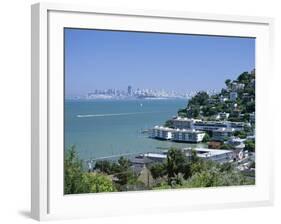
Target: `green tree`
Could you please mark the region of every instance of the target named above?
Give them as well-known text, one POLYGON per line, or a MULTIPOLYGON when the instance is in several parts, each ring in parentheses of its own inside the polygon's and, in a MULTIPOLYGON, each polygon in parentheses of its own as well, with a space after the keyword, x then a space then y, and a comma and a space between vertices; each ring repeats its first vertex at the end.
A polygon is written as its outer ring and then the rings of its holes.
POLYGON ((160 183, 153 187, 153 188, 151 189, 156 190, 171 189, 172 187, 166 182, 160 182, 160 183))
POLYGON ((202 106, 207 104, 208 102, 209 96, 206 92, 202 91, 203 92, 199 92, 189 100, 188 105, 189 106, 193 105, 197 105, 202 106))
POLYGON ((224 171, 220 170, 220 168, 216 166, 215 166, 210 169, 195 173, 188 181, 183 184, 183 187, 207 187, 224 186, 228 186, 247 185, 251 185, 255 183, 254 179, 246 177, 241 173, 230 168, 230 170, 224 171))
POLYGON ((223 96, 227 96, 228 93, 226 89, 222 88, 221 91, 221 95, 223 96))
POLYGON ((101 161, 97 161, 94 168, 96 170, 100 170, 98 171, 102 172, 109 174, 112 174, 113 170, 112 163, 110 161, 106 160, 99 160, 101 161))
POLYGON ((254 101, 252 102, 248 102, 246 105, 246 112, 249 113, 255 112, 255 102, 254 101))
POLYGON ((242 83, 247 83, 248 82, 250 77, 248 72, 244 72, 238 76, 237 80, 242 83))
POLYGON ((229 79, 228 78, 225 82, 226 86, 229 87, 231 83, 231 80, 229 79))
POLYGON ((250 151, 250 152, 254 152, 255 150, 255 141, 251 140, 247 140, 243 143, 245 144, 245 148, 243 149, 250 151))
MULTIPOLYGON (((164 125, 166 127, 167 127, 171 128, 173 123, 172 120, 167 120, 164 125)), ((179 112, 178 111, 178 113, 179 113, 179 112)), ((186 116, 186 113, 185 114, 186 116)))
POLYGON ((82 185, 83 183, 83 192, 88 193, 109 192, 113 192, 117 190, 112 181, 108 176, 96 173, 84 173, 83 176, 82 185))
POLYGON ((178 183, 179 185, 180 181, 179 173, 183 171, 186 167, 187 159, 183 152, 182 151, 175 148, 171 148, 168 152, 167 157, 167 168, 168 180, 168 184, 172 186, 174 181, 177 185, 178 183))
POLYGON ((106 176, 101 174, 87 173, 83 171, 82 160, 80 160, 75 149, 75 146, 71 146, 69 150, 66 151, 64 165, 64 193, 67 194, 91 193, 102 192, 109 192, 116 191, 112 181, 106 176))
POLYGON ((225 162, 227 163, 223 163, 219 165, 219 168, 220 172, 228 172, 233 170, 233 165, 231 163, 225 162))
POLYGON ((244 131, 235 131, 234 134, 235 137, 238 137, 243 139, 247 137, 247 133, 244 131))
POLYGON ((118 161, 118 163, 121 169, 126 170, 132 165, 131 161, 130 160, 125 158, 126 157, 121 156, 118 161))
POLYGON ((184 109, 179 109, 178 112, 178 116, 183 117, 187 117, 187 108, 182 108, 184 109))
POLYGON ((162 177, 166 175, 167 175, 167 167, 166 163, 162 162, 164 163, 156 163, 152 165, 151 164, 150 170, 152 177, 156 179, 160 177, 162 177))
POLYGON ((197 155, 197 150, 196 152, 193 148, 191 151, 190 160, 191 163, 195 163, 199 161, 199 157, 197 155))
POLYGON ((114 171, 115 172, 114 177, 116 178, 115 182, 119 187, 119 189, 123 189, 125 185, 129 184, 127 183, 131 184, 136 181, 137 178, 136 177, 130 167, 132 165, 129 159, 127 159, 124 157, 120 157, 114 171))
POLYGON ((184 163, 183 167, 181 168, 183 168, 181 172, 183 174, 183 178, 186 179, 190 178, 192 175, 191 163, 189 162, 185 162, 187 163, 184 163))
POLYGON ((75 150, 75 146, 71 146, 70 149, 67 150, 65 154, 64 167, 64 193, 67 194, 72 194, 83 193, 84 188, 82 183, 83 179, 83 171, 82 162, 78 157, 77 153, 75 150))
POLYGON ((220 149, 231 149, 232 147, 228 144, 223 143, 220 147, 220 149))
POLYGON ((192 176, 197 173, 201 173, 200 172, 211 170, 210 169, 213 167, 217 165, 212 161, 211 160, 205 161, 201 159, 198 158, 198 159, 191 164, 191 168, 192 176))
POLYGON ((250 166, 250 168, 255 168, 255 161, 253 161, 250 166))
POLYGON ((202 141, 203 142, 205 143, 210 141, 210 135, 207 133, 206 132, 202 141))
POLYGON ((216 171, 210 171, 212 170, 206 171, 205 170, 201 172, 198 172, 192 176, 190 180, 188 182, 187 187, 208 187, 217 186, 218 184, 218 179, 219 177, 216 171))

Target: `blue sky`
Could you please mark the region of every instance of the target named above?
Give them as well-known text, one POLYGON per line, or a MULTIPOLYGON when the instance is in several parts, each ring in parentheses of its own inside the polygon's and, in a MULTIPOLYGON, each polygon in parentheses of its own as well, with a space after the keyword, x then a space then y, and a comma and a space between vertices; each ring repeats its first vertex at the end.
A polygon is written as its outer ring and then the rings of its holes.
POLYGON ((131 32, 107 31, 79 29, 65 29, 65 92, 67 96, 83 95, 95 89, 104 89, 109 88, 126 89, 129 84, 136 88, 143 88, 173 90, 180 92, 185 92, 199 90, 221 89, 224 85, 226 79, 234 79, 242 72, 252 70, 255 66, 255 39, 251 38, 227 37, 192 35, 163 34, 155 33, 131 32))

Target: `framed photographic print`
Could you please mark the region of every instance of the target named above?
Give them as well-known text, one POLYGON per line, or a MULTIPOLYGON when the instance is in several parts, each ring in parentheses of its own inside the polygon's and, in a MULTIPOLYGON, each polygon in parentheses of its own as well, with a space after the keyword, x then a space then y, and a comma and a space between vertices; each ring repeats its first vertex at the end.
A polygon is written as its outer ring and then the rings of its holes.
POLYGON ((178 12, 98 9, 89 7, 41 3, 32 5, 32 216, 39 220, 66 218, 107 216, 146 213, 183 211, 193 209, 255 206, 273 204, 272 149, 270 130, 270 110, 265 92, 270 90, 272 35, 273 20, 269 18, 178 12))

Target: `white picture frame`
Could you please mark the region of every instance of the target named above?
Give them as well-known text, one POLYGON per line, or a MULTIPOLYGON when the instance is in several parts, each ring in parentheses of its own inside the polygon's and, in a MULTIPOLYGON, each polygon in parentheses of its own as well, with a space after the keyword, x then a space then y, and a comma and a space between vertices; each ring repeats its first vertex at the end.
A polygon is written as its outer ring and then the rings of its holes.
POLYGON ((241 16, 206 14, 200 13, 139 10, 104 9, 88 6, 83 6, 43 3, 39 3, 31 6, 32 20, 32 164, 31 175, 32 179, 31 188, 31 213, 33 218, 39 220, 109 216, 132 214, 164 212, 177 212, 195 209, 201 209, 271 205, 273 201, 273 148, 269 131, 271 119, 267 96, 264 92, 270 91, 272 70, 273 28, 273 19, 269 18, 241 16), (198 189, 166 190, 161 191, 68 195, 63 194, 63 78, 63 27, 98 28, 105 29, 198 34, 232 36, 256 37, 256 74, 257 78, 256 87, 256 125, 257 151, 256 164, 256 186, 222 187, 218 188, 198 189))

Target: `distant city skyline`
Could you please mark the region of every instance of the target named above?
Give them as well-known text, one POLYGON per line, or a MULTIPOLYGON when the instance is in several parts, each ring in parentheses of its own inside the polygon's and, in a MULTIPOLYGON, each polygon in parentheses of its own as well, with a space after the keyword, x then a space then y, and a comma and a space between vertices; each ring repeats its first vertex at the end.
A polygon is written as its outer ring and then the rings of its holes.
POLYGON ((239 74, 245 71, 249 71, 255 68, 255 38, 250 38, 228 37, 193 35, 165 34, 137 32, 92 30, 80 29, 71 29, 67 28, 65 31, 65 93, 67 97, 72 96, 81 96, 98 89, 121 89, 126 90, 130 85, 132 88, 174 91, 183 93, 202 90, 220 89, 224 87, 224 81, 227 79, 236 79, 239 74))

